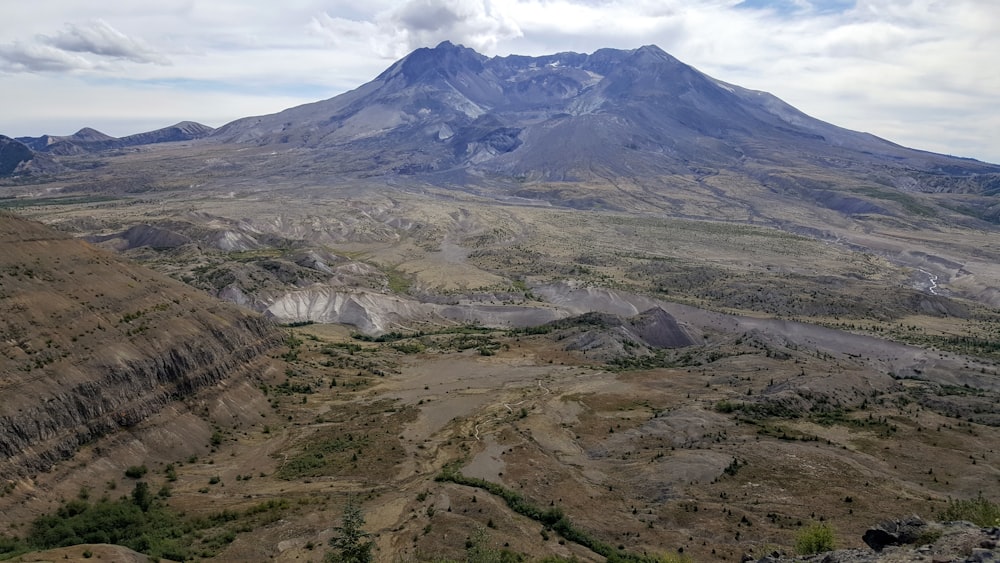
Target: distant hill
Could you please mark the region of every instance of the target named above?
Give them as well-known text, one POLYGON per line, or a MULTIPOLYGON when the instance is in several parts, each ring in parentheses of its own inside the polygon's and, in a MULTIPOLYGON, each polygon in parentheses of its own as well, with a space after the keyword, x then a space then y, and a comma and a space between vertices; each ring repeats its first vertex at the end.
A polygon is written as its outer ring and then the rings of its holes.
POLYGON ((32 150, 27 146, 20 142, 5 136, 0 135, 0 177, 11 175, 23 164, 31 161, 35 156, 32 150))
POLYGON ((160 143, 192 140, 202 138, 210 134, 213 128, 191 121, 184 121, 174 125, 152 131, 116 138, 91 128, 84 128, 70 136, 56 136, 44 135, 40 137, 21 137, 16 139, 36 151, 62 156, 117 149, 160 143))

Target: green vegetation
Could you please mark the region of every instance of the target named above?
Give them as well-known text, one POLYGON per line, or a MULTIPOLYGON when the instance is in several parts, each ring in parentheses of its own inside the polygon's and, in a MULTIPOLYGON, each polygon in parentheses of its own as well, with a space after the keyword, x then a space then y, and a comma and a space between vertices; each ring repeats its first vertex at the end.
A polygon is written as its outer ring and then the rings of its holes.
POLYGON ((125 472, 125 476, 134 479, 138 479, 144 476, 148 472, 148 468, 144 465, 138 466, 129 466, 125 472))
POLYGON ((107 543, 121 545, 155 558, 163 558, 182 561, 198 557, 212 557, 235 539, 238 533, 245 532, 279 519, 289 506, 285 500, 269 501, 240 512, 226 510, 201 518, 186 518, 176 513, 151 494, 147 483, 139 481, 130 496, 112 500, 105 497, 92 503, 80 498, 66 502, 53 514, 40 516, 31 523, 29 532, 23 539, 0 536, 0 559, 27 552, 90 543, 107 543))
POLYGON ((932 217, 936 215, 935 210, 920 203, 913 197, 897 190, 883 190, 871 187, 854 188, 850 191, 877 199, 897 202, 910 214, 926 217, 932 217))
POLYGON ((45 206, 70 205, 84 205, 92 203, 102 203, 122 199, 117 197, 93 195, 94 196, 58 197, 33 199, 29 198, 0 198, 0 209, 12 209, 45 206))
POLYGON ((813 524, 799 532, 796 537, 795 548, 797 553, 804 555, 810 555, 833 550, 835 545, 833 529, 828 524, 822 523, 813 523, 813 524))
POLYGON ((300 453, 287 459, 278 470, 275 475, 280 479, 291 480, 303 477, 312 477, 330 474, 331 468, 344 465, 356 459, 357 453, 370 443, 368 435, 355 437, 352 433, 342 436, 324 436, 304 444, 300 453))
POLYGON ((939 514, 939 519, 945 521, 967 521, 983 527, 989 527, 1000 526, 1000 505, 983 497, 981 493, 975 499, 966 499, 950 500, 947 508, 939 514))
POLYGON ((877 433, 880 437, 889 437, 899 429, 884 417, 853 417, 848 409, 830 406, 822 397, 814 398, 816 403, 807 411, 800 411, 777 403, 763 402, 722 400, 714 404, 715 411, 726 414, 737 413, 741 421, 757 425, 759 434, 790 440, 815 441, 817 437, 777 425, 767 424, 769 420, 777 419, 788 420, 806 420, 824 426, 842 426, 850 429, 865 430, 877 433))
POLYGON ((370 534, 362 530, 365 522, 362 511, 353 498, 349 497, 343 513, 341 526, 335 527, 335 533, 329 543, 336 551, 329 553, 324 560, 331 562, 356 563, 368 563, 373 560, 372 550, 373 541, 369 540, 370 534))
POLYGON ((539 522, 550 528, 567 540, 585 547, 598 554, 607 557, 608 562, 654 562, 658 560, 647 556, 630 553, 613 547, 575 526, 557 505, 543 510, 523 497, 518 493, 503 486, 483 479, 468 477, 461 474, 455 466, 448 466, 435 479, 441 482, 450 482, 482 489, 503 499, 513 511, 539 522))
POLYGON ((483 527, 479 526, 473 532, 467 541, 467 551, 466 560, 470 563, 515 563, 523 560, 523 557, 509 550, 494 547, 487 532, 483 527))
POLYGON ((409 292, 411 285, 411 281, 409 277, 401 271, 394 269, 387 269, 385 272, 387 277, 388 287, 390 291, 397 294, 404 295, 409 292))

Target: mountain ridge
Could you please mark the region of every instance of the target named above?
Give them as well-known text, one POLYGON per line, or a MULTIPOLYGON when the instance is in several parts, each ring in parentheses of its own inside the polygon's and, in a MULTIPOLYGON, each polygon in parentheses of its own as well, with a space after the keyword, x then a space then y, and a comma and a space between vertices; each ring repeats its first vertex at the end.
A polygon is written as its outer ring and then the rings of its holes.
POLYGON ((18 137, 17 140, 37 152, 42 152, 62 156, 66 156, 152 144, 200 139, 210 134, 215 129, 193 121, 182 121, 173 125, 154 130, 117 138, 88 127, 83 128, 71 135, 61 136, 43 135, 39 137, 18 137))

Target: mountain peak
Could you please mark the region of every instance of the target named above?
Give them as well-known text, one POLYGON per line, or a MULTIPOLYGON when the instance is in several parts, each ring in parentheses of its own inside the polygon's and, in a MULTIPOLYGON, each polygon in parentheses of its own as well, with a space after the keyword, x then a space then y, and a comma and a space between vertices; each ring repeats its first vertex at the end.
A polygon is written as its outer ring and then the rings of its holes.
POLYGON ((72 135, 71 137, 78 140, 97 141, 111 140, 115 138, 90 127, 84 127, 72 135))
POLYGON ((635 52, 641 54, 649 54, 664 57, 674 58, 654 44, 648 44, 635 49, 635 52))
POLYGON ((648 63, 656 64, 657 63, 684 64, 677 59, 657 46, 652 44, 640 47, 630 52, 629 59, 639 64, 648 63))
POLYGON ((484 62, 489 59, 474 50, 461 45, 456 45, 447 40, 442 42, 433 48, 420 48, 415 50, 386 72, 391 72, 395 69, 402 73, 410 84, 436 76, 447 78, 453 77, 464 71, 478 73, 482 71, 484 62))

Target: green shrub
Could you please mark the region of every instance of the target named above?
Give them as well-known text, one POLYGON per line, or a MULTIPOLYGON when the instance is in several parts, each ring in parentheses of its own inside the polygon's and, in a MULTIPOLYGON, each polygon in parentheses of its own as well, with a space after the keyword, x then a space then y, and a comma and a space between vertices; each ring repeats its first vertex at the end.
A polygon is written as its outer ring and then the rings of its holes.
POLYGON ((144 476, 148 472, 148 468, 144 465, 138 466, 129 466, 125 472, 125 476, 134 479, 138 479, 144 476))
POLYGON ((796 537, 796 542, 795 546, 796 552, 802 555, 808 555, 820 553, 833 550, 835 544, 833 530, 829 525, 822 523, 815 523, 799 532, 796 537))
POLYGON ((939 514, 939 519, 945 521, 967 521, 983 527, 1000 526, 1000 505, 985 498, 980 493, 975 499, 961 500, 950 500, 947 508, 939 514))

